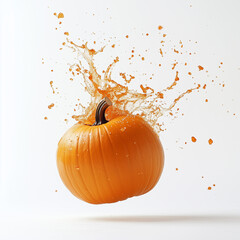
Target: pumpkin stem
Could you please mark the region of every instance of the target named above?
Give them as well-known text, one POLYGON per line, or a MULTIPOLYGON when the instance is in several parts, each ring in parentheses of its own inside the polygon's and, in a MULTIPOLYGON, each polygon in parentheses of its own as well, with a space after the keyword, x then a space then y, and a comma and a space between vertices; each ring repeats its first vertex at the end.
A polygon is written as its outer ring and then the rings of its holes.
POLYGON ((97 107, 95 117, 95 124, 94 122, 93 126, 104 124, 108 122, 105 117, 105 112, 108 107, 112 105, 112 103, 109 98, 105 97, 105 98, 101 100, 97 107))

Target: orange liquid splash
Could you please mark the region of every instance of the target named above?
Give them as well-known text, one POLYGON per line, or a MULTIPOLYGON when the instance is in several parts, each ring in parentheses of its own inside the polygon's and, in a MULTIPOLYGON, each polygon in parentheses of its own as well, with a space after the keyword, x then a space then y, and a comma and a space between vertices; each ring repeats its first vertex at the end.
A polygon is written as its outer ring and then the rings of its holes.
POLYGON ((135 76, 131 76, 128 80, 125 73, 120 73, 120 75, 125 81, 125 85, 120 84, 112 78, 112 72, 115 65, 119 60, 117 56, 114 60, 101 75, 97 70, 94 63, 94 57, 98 54, 104 51, 104 47, 97 51, 93 49, 88 48, 87 43, 82 45, 78 45, 68 39, 67 40, 66 45, 75 51, 78 57, 78 61, 70 66, 69 70, 74 76, 81 75, 83 79, 86 92, 92 97, 88 107, 82 106, 83 112, 81 115, 74 115, 72 116, 76 121, 90 124, 94 123, 95 117, 95 112, 97 105, 104 97, 108 97, 113 103, 113 107, 109 107, 106 113, 106 117, 110 120, 116 116, 130 114, 137 114, 144 118, 158 133, 162 130, 161 125, 158 120, 163 114, 172 110, 175 106, 185 95, 190 93, 195 90, 200 88, 200 84, 195 87, 182 92, 166 107, 165 95, 173 89, 175 88, 179 81, 178 71, 176 71, 176 75, 174 80, 171 85, 157 92, 153 89, 147 86, 140 85, 142 93, 132 89, 129 89, 128 85, 135 76), (88 67, 83 64, 84 60, 88 67))

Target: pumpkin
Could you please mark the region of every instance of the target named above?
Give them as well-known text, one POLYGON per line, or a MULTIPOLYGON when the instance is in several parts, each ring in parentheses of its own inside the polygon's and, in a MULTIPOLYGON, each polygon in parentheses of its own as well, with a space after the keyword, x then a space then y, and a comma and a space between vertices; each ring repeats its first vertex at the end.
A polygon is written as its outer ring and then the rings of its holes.
POLYGON ((99 104, 96 110, 95 123, 92 125, 77 123, 66 132, 59 142, 57 153, 57 165, 60 176, 63 182, 73 195, 80 199, 89 203, 96 204, 111 203, 127 199, 134 196, 138 196, 146 193, 152 189, 158 181, 162 172, 164 163, 164 154, 162 146, 158 136, 149 124, 139 116, 129 115, 119 116, 109 121, 105 119, 105 111, 112 103, 108 98, 104 98, 99 104))

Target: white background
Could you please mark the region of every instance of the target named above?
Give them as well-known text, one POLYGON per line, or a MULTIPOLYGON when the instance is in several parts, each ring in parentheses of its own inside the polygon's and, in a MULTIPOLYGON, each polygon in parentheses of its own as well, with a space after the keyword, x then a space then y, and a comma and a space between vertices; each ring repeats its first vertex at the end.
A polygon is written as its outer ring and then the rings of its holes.
MULTIPOLYGON (((80 1, 52 1, 1 1, 0 44, 0 98, 1 127, 0 132, 0 239, 129 239, 133 238, 144 239, 148 238, 157 239, 240 239, 239 223, 240 204, 240 156, 239 123, 240 58, 239 1, 80 1), (120 63, 114 72, 139 70, 136 75, 143 79, 141 72, 154 72, 156 80, 151 82, 154 89, 160 89, 168 79, 173 79, 175 73, 171 70, 157 70, 151 65, 139 63, 130 67, 127 60, 127 49, 133 45, 141 49, 145 47, 155 50, 159 48, 159 39, 152 37, 149 42, 138 36, 143 33, 156 34, 158 25, 162 25, 167 36, 174 44, 182 40, 186 49, 192 49, 197 52, 197 57, 188 63, 194 66, 203 65, 209 72, 208 81, 218 76, 216 84, 210 84, 207 93, 194 93, 181 101, 179 105, 184 115, 174 120, 166 118, 166 130, 160 135, 165 151, 165 166, 163 174, 157 186, 146 195, 109 205, 90 205, 77 199, 69 193, 60 180, 56 167, 56 153, 57 143, 61 136, 74 122, 70 120, 67 125, 63 120, 72 109, 75 97, 81 97, 85 102, 87 95, 78 96, 81 89, 77 81, 70 85, 66 64, 74 60, 71 51, 58 51, 65 38, 62 32, 69 31, 71 37, 91 41, 96 40, 99 47, 109 42, 103 40, 115 35, 117 48, 106 50, 106 55, 98 56, 99 65, 103 68, 116 56, 120 56, 120 63), (49 83, 52 79, 59 86, 61 94, 53 97, 49 83), (65 15, 61 29, 55 30, 59 26, 57 18, 52 13, 62 11, 65 15), (53 101, 56 106, 49 111, 47 107, 53 101), (195 136, 198 140, 194 144, 190 142, 191 136, 195 136), (214 144, 209 146, 207 140, 213 138, 214 144), (225 82, 225 89, 216 85, 225 82), (221 71, 217 68, 222 60, 223 64, 221 71), (197 45, 192 45, 188 40, 197 41, 197 45), (211 191, 206 189, 216 183, 211 191), (125 38, 126 34, 130 36, 128 43, 125 38), (209 99, 208 104, 204 102, 205 98, 209 99), (47 122, 43 116, 48 116, 47 122)), ((160 55, 148 54, 150 61, 158 63, 160 55)), ((200 81, 205 81, 206 74, 195 73, 200 81)), ((185 71, 182 66, 178 66, 179 73, 185 71)))

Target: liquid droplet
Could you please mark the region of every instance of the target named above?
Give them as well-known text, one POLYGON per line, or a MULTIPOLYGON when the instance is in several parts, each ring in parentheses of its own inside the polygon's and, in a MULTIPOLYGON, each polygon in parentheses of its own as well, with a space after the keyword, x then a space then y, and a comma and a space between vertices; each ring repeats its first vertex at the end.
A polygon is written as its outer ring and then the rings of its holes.
POLYGON ((193 135, 191 138, 192 142, 194 142, 194 144, 197 140, 193 135))

